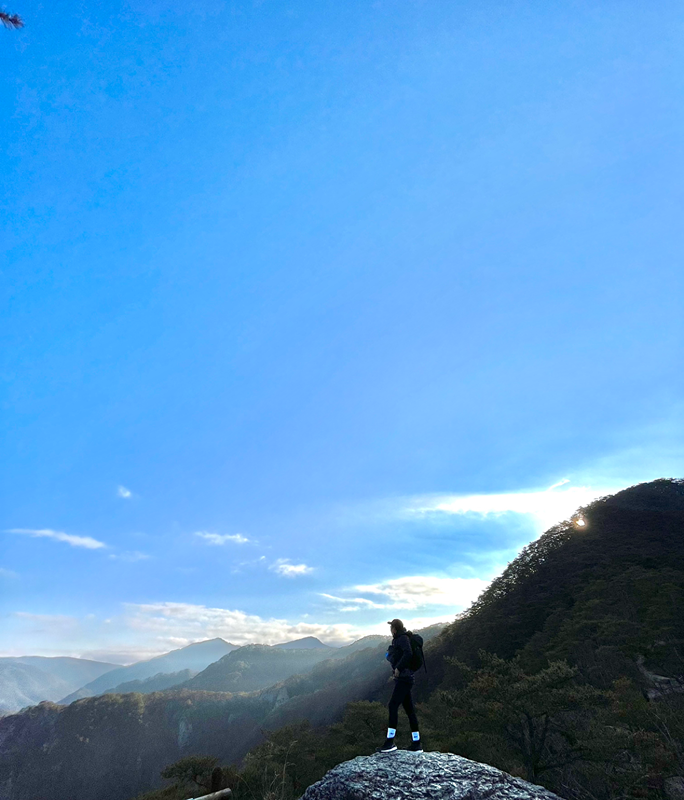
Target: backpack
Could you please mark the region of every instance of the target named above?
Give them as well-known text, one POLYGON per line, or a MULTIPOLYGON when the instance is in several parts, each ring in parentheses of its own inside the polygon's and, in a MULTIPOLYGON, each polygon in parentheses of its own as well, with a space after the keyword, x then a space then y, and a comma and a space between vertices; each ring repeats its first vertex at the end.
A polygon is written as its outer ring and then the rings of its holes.
POLYGON ((423 650, 423 639, 419 634, 415 634, 410 631, 406 631, 411 645, 412 655, 408 665, 409 669, 414 672, 420 669, 421 665, 425 668, 426 674, 427 672, 423 650))

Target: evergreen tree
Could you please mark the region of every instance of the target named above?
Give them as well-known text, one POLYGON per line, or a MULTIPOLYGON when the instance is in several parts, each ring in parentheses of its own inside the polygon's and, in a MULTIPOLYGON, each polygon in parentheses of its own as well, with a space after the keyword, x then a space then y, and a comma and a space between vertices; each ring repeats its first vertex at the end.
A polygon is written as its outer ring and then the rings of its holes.
POLYGON ((212 772, 218 764, 218 759, 210 756, 191 755, 183 758, 165 768, 161 774, 162 778, 174 781, 177 785, 184 786, 194 784, 208 793, 212 788, 211 784, 212 772))
POLYGON ((510 766, 520 764, 526 780, 537 782, 542 774, 590 756, 581 736, 587 725, 587 713, 608 702, 608 694, 578 680, 578 670, 561 661, 553 662, 546 668, 532 674, 525 673, 518 658, 507 661, 481 649, 479 656, 482 666, 476 670, 455 659, 448 659, 451 666, 462 673, 462 689, 438 691, 436 702, 441 703, 461 730, 471 731, 488 750, 507 754, 510 766))

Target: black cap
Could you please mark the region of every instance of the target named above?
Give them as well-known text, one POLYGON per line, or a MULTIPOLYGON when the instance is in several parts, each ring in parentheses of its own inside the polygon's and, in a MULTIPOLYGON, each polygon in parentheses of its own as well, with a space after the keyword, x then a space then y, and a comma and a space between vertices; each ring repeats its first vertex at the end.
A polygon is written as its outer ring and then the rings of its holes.
POLYGON ((404 625, 402 621, 402 620, 395 618, 387 623, 398 631, 403 631, 404 629, 404 625))

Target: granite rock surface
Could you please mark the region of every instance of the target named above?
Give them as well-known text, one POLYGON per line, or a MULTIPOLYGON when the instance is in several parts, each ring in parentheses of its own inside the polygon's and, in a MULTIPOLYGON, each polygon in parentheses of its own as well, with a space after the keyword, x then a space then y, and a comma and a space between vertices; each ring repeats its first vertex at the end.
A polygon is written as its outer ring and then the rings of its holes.
POLYGON ((495 768, 452 754, 435 752, 415 753, 397 751, 390 753, 356 758, 338 765, 327 773, 322 780, 307 788, 300 800, 562 800, 558 796, 543 788, 514 777, 495 768))

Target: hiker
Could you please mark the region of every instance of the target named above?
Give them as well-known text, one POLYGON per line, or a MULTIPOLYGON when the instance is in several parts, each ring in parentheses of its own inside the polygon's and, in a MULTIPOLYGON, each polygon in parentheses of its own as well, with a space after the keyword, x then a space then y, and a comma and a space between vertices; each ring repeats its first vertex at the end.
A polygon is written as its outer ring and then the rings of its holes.
POLYGON ((397 750, 395 742, 399 706, 403 705, 408 717, 412 734, 412 741, 408 751, 413 752, 423 752, 418 726, 418 722, 413 703, 411 692, 414 682, 413 671, 408 667, 412 659, 413 652, 409 635, 400 619, 394 619, 388 622, 393 639, 386 656, 392 667, 395 684, 392 696, 389 702, 389 724, 386 741, 377 751, 385 753, 397 750))

